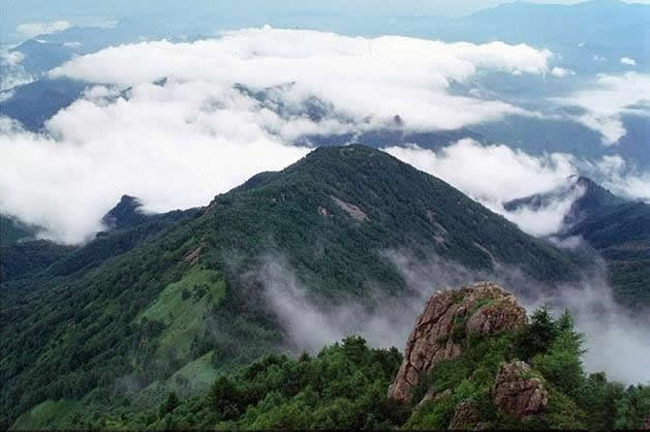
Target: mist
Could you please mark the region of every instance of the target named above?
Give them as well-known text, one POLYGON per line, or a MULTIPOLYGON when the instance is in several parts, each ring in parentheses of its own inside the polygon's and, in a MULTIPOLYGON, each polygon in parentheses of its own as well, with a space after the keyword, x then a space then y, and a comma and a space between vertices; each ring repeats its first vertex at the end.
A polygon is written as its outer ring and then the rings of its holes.
POLYGON ((498 265, 491 271, 475 271, 432 254, 425 259, 416 259, 406 251, 391 250, 383 253, 384 257, 398 269, 406 282, 407 291, 401 296, 390 296, 378 291, 371 291, 364 299, 352 298, 335 304, 317 297, 302 286, 294 272, 283 257, 277 254, 269 254, 260 259, 261 265, 254 275, 264 288, 263 293, 268 309, 280 319, 288 347, 295 352, 306 350, 314 353, 326 346, 352 334, 363 336, 371 346, 384 348, 395 347, 402 350, 417 318, 423 310, 426 300, 438 290, 457 289, 481 281, 495 281, 514 294, 530 315, 537 308, 546 304, 556 317, 568 309, 574 318, 577 330, 586 336, 586 352, 582 358, 587 372, 606 372, 609 378, 629 384, 650 382, 650 370, 647 366, 647 360, 650 356, 650 340, 646 337, 650 322, 643 313, 634 315, 614 302, 611 287, 607 284, 604 262, 595 255, 593 267, 585 272, 579 282, 558 285, 554 287, 532 280, 517 268, 498 265))

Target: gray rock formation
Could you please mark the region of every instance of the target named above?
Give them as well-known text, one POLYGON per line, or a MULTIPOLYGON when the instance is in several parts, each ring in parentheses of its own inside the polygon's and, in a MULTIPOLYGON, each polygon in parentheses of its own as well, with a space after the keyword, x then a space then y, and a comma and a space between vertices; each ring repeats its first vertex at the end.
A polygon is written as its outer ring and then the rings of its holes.
POLYGON ((479 421, 479 408, 474 404, 467 402, 461 402, 456 405, 453 418, 448 428, 450 430, 471 430, 475 429, 479 421))
POLYGON ((462 352, 467 333, 486 335, 505 330, 513 330, 522 326, 526 321, 526 313, 513 296, 494 283, 482 282, 470 287, 465 287, 459 290, 449 290, 438 292, 429 299, 422 314, 418 318, 406 344, 404 359, 397 376, 387 393, 389 397, 401 403, 410 402, 411 390, 417 383, 421 374, 430 373, 434 366, 441 361, 459 356, 462 352))
POLYGON ((507 413, 516 417, 522 419, 530 415, 537 414, 543 411, 548 402, 548 393, 539 379, 531 376, 531 369, 529 365, 522 361, 518 361, 511 363, 502 365, 497 375, 495 386, 493 391, 495 404, 500 407, 507 413))

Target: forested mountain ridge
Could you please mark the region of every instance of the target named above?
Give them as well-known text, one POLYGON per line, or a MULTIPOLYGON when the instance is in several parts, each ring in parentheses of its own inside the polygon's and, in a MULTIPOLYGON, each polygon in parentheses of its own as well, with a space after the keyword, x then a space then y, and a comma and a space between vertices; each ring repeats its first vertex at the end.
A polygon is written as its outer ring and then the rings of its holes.
POLYGON ((2 352, 10 353, 1 362, 3 426, 9 427, 19 415, 47 400, 67 400, 79 409, 105 404, 108 408, 127 403, 143 409, 156 403, 172 388, 185 396, 204 389, 219 369, 226 370, 283 348, 285 341, 281 326, 261 295, 265 282, 254 274, 266 257, 282 256, 310 296, 336 303, 351 299, 368 302, 371 288, 401 296, 406 288, 400 269, 381 252, 402 247, 422 256, 431 253, 473 269, 491 270, 497 263, 519 267, 531 278, 549 283, 578 277, 579 267, 567 253, 521 232, 514 224, 484 208, 444 182, 419 171, 382 152, 359 146, 320 148, 280 173, 267 174, 229 193, 217 196, 206 209, 196 209, 181 222, 163 225, 120 250, 120 240, 152 225, 144 224, 103 236, 46 269, 48 277, 29 278, 2 284, 3 293, 11 293, 2 304, 2 352))
POLYGON ((565 216, 561 230, 553 235, 563 239, 583 239, 602 256, 607 264, 609 279, 615 297, 618 302, 632 309, 641 310, 650 305, 650 287, 647 282, 650 278, 650 205, 641 201, 636 201, 618 196, 586 177, 571 178, 567 179, 567 183, 545 194, 538 194, 508 202, 504 206, 509 212, 525 208, 536 210, 568 198, 573 194, 580 192, 565 216))
MULTIPOLYGON (((512 295, 494 283, 480 283, 473 286, 436 292, 428 301, 407 342, 404 357, 395 347, 389 350, 369 348, 362 338, 352 336, 322 349, 315 357, 305 353, 292 359, 284 355, 269 355, 235 372, 219 374, 206 393, 182 401, 173 391, 156 407, 144 410, 122 405, 113 412, 86 412, 60 417, 59 428, 80 429, 152 430, 197 429, 237 430, 316 429, 347 430, 394 429, 417 430, 534 430, 567 429, 604 430, 646 428, 650 420, 650 387, 609 382, 603 373, 586 373, 580 361, 584 337, 575 330, 572 318, 567 312, 556 318, 545 308, 538 309, 529 317, 512 295)), ((19 417, 17 428, 50 426, 35 411, 19 417)), ((63 401, 45 406, 40 410, 71 409, 63 401)))

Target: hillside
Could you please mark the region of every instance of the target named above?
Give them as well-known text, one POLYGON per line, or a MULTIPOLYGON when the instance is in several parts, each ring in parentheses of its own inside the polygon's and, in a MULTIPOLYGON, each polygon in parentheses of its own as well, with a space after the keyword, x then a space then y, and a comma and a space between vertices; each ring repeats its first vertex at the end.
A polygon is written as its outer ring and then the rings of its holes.
MULTIPOLYGON (((406 283, 400 270, 384 253, 391 250, 406 250, 423 259, 435 255, 472 269, 498 270, 501 265, 520 268, 529 277, 545 283, 577 278, 579 268, 566 253, 523 233, 513 224, 476 203, 444 182, 423 173, 380 151, 359 146, 320 149, 279 173, 259 175, 244 186, 224 195, 218 195, 206 209, 162 217, 161 221, 110 232, 55 263, 39 275, 2 284, 1 350, 11 354, 0 363, 0 378, 2 379, 2 426, 10 426, 18 416, 48 401, 65 400, 80 409, 101 404, 109 409, 128 403, 141 410, 158 403, 170 389, 189 395, 203 390, 217 369, 227 370, 281 349, 288 344, 278 317, 270 310, 263 294, 266 281, 258 271, 268 260, 281 260, 295 273, 297 283, 320 304, 340 304, 352 301, 372 307, 372 293, 404 296, 406 283), (172 217, 177 222, 165 223, 164 217, 172 217)), ((125 215, 135 216, 127 204, 125 215)))
POLYGON ((641 310, 650 304, 650 233, 650 205, 640 202, 630 202, 606 208, 601 212, 590 215, 570 229, 564 236, 580 236, 600 252, 608 264, 610 279, 615 295, 620 302, 630 307, 641 310))
POLYGON ((7 245, 34 238, 36 231, 30 227, 13 218, 4 215, 0 215, 0 245, 7 245))
POLYGON ((600 253, 607 263, 610 283, 617 301, 630 309, 641 310, 650 305, 650 287, 647 282, 650 278, 650 205, 640 202, 635 202, 619 197, 586 177, 569 178, 567 184, 547 193, 534 195, 508 202, 504 206, 509 212, 528 207, 535 210, 548 206, 555 202, 570 198, 578 190, 582 193, 572 204, 564 220, 564 227, 560 232, 553 234, 561 238, 580 237, 600 253))
MULTIPOLYGON (((125 405, 109 416, 99 411, 63 416, 57 427, 71 429, 168 430, 172 429, 263 430, 295 429, 365 430, 369 429, 444 430, 517 430, 582 429, 589 430, 638 429, 646 427, 650 420, 650 387, 639 385, 626 388, 620 383, 608 382, 603 373, 586 374, 581 363, 583 336, 576 332, 570 314, 554 317, 545 309, 537 309, 530 318, 512 295, 496 284, 486 282, 458 289, 439 291, 429 299, 406 344, 404 356, 395 348, 389 350, 369 348, 363 339, 352 336, 325 348, 316 357, 304 353, 295 359, 277 355, 267 356, 236 372, 219 374, 206 393, 181 401, 173 391, 156 408, 139 411, 125 405)), ((55 408, 69 413, 70 402, 62 401, 47 403, 22 416, 15 425, 23 428, 48 425, 43 419, 51 418, 55 408)))

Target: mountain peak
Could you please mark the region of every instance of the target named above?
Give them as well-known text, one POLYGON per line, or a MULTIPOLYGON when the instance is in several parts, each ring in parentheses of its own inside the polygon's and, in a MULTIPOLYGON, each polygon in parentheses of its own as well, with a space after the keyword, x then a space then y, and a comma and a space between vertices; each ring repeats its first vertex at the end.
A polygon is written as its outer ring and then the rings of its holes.
POLYGON ((118 204, 105 215, 102 219, 102 223, 110 230, 121 229, 139 224, 146 220, 146 216, 141 211, 142 204, 139 198, 124 194, 121 198, 118 204))

